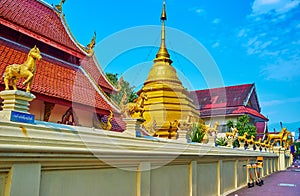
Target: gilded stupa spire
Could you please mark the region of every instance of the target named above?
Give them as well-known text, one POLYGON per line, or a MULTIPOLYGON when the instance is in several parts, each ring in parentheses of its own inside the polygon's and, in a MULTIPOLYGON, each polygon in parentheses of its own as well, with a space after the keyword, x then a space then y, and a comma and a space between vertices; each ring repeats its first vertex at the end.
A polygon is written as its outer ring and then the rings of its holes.
POLYGON ((156 59, 154 59, 154 62, 157 62, 162 61, 172 63, 172 61, 166 47, 165 38, 165 21, 167 20, 166 9, 166 3, 164 0, 163 5, 161 17, 162 28, 161 35, 161 43, 160 48, 157 54, 156 55, 156 59))

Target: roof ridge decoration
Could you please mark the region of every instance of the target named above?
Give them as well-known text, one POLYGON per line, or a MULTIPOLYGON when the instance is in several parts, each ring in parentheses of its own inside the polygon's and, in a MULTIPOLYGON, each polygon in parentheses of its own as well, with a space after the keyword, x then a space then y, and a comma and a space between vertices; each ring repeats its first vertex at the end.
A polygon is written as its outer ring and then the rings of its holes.
POLYGON ((67 0, 61 0, 59 4, 57 5, 55 5, 55 7, 57 10, 58 11, 61 13, 62 11, 62 6, 65 2, 67 0))
POLYGON ((88 45, 87 45, 85 49, 86 51, 87 52, 88 52, 91 57, 94 53, 93 47, 94 49, 96 42, 96 31, 94 31, 94 35, 92 39, 88 45))
MULTIPOLYGON (((55 7, 53 6, 54 11, 58 14, 58 15, 61 20, 62 24, 66 31, 68 35, 73 42, 78 48, 82 53, 88 56, 90 55, 88 53, 84 46, 81 43, 80 44, 72 33, 64 16, 65 16, 62 11, 62 10, 58 12, 57 13, 57 9, 56 5, 55 7)), ((65 2, 67 0, 61 0, 61 2, 65 2)))

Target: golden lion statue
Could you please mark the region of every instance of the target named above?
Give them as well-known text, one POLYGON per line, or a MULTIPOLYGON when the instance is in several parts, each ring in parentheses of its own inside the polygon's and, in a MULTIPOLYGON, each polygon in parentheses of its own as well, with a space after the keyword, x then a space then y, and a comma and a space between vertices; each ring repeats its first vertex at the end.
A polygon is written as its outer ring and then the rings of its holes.
POLYGON ((21 78, 26 78, 24 82, 23 81, 23 85, 27 85, 26 92, 30 93, 31 86, 36 69, 36 60, 41 60, 42 58, 41 54, 40 56, 40 51, 35 45, 34 48, 32 48, 28 54, 27 60, 22 64, 16 64, 8 65, 5 70, 5 72, 3 76, 5 85, 5 90, 9 90, 9 83, 10 79, 12 81, 12 85, 14 90, 17 90, 16 84, 20 79, 21 78))

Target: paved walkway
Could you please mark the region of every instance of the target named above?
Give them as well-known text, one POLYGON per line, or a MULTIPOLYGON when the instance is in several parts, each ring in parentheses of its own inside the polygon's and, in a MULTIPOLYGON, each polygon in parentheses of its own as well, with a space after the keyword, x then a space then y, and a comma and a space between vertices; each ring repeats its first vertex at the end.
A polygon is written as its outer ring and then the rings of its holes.
POLYGON ((290 167, 292 168, 288 168, 288 170, 280 172, 277 172, 268 176, 264 178, 263 177, 264 183, 264 185, 260 186, 255 185, 254 187, 250 188, 244 188, 240 190, 233 193, 229 194, 229 196, 261 196, 259 195, 268 196, 300 196, 300 168, 296 168, 290 167))

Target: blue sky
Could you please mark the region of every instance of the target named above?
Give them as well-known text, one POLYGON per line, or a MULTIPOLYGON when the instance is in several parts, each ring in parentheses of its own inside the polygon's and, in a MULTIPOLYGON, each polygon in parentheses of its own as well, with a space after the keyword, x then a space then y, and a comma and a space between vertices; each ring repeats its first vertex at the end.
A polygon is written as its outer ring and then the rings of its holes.
MULTIPOLYGON (((235 85, 247 83, 255 83, 263 114, 270 119, 270 124, 289 123, 299 121, 300 103, 300 0, 180 0, 167 0, 167 46, 170 51, 174 66, 188 89, 201 89, 226 85, 235 85), (198 51, 191 50, 187 45, 192 39, 200 48, 191 47, 198 51), (193 65, 191 54, 199 57, 199 65, 193 65), (182 39, 176 38, 177 33, 181 33, 182 39)), ((118 73, 139 87, 147 76, 147 72, 150 68, 156 53, 160 42, 160 18, 162 0, 141 1, 135 0, 127 1, 121 0, 109 1, 89 0, 91 1, 66 0, 63 8, 67 22, 73 34, 80 43, 84 45, 88 44, 95 30, 97 34, 97 41, 96 52, 98 60, 106 72, 118 73), (105 59, 105 52, 120 51, 111 59, 105 59), (112 41, 114 37, 122 38, 127 37, 121 41, 112 41), (147 43, 135 43, 135 39, 141 41, 143 38, 147 43), (133 44, 127 51, 120 48, 129 46, 133 44), (140 45, 134 49, 134 45, 140 45), (128 33, 133 35, 128 37, 128 33)), ((60 0, 45 0, 50 4, 58 4, 60 0)))

